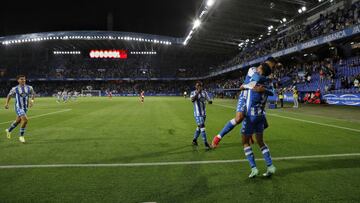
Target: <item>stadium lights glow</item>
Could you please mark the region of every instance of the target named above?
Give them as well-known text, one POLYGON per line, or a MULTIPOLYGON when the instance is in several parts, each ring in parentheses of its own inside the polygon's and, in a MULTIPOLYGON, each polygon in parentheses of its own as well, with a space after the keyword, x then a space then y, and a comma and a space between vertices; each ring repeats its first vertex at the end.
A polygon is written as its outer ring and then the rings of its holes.
POLYGON ((4 45, 8 45, 22 43, 32 42, 36 42, 54 40, 75 40, 73 39, 82 40, 91 40, 95 39, 96 40, 100 39, 115 40, 122 40, 133 41, 146 42, 159 43, 165 45, 169 45, 173 44, 169 41, 163 41, 155 39, 156 40, 151 39, 135 38, 121 36, 123 37, 107 36, 62 36, 58 37, 45 37, 31 38, 14 40, 2 41, 1 44, 4 45))
POLYGON ((192 29, 189 31, 188 35, 184 38, 183 45, 186 46, 189 42, 190 40, 193 36, 194 31, 198 28, 199 28, 202 22, 201 19, 202 19, 208 14, 211 7, 215 4, 216 0, 207 0, 205 5, 203 9, 200 13, 199 17, 193 23, 192 29))
POLYGON ((79 51, 53 51, 53 54, 56 55, 79 55, 82 53, 79 51))
POLYGON ((131 51, 133 52, 129 52, 133 55, 155 55, 158 53, 154 51, 149 52, 145 51, 138 52, 140 51, 131 51))
POLYGON ((201 24, 201 21, 198 19, 197 19, 194 21, 193 28, 194 29, 198 28, 201 24))
POLYGON ((206 2, 207 7, 210 7, 214 5, 215 1, 216 0, 207 0, 207 4, 206 2))
POLYGON ((302 13, 302 9, 298 9, 298 13, 302 14, 300 13, 302 13))
POLYGON ((306 7, 304 6, 300 9, 304 12, 306 11, 306 7))

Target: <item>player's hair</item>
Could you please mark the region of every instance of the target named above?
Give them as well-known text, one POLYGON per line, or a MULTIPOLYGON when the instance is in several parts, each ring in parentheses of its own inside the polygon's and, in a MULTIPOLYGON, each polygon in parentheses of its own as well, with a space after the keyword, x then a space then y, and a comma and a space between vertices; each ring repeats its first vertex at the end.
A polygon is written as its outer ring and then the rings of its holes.
POLYGON ((203 83, 200 81, 196 81, 195 85, 196 84, 200 84, 198 85, 203 86, 203 83))
POLYGON ((271 74, 271 70, 270 66, 266 63, 262 63, 261 66, 264 73, 265 78, 266 77, 270 75, 271 74))
POLYGON ((24 75, 18 75, 16 78, 16 80, 18 80, 22 77, 27 77, 24 75))
POLYGON ((265 60, 275 64, 279 62, 273 57, 269 57, 265 60))

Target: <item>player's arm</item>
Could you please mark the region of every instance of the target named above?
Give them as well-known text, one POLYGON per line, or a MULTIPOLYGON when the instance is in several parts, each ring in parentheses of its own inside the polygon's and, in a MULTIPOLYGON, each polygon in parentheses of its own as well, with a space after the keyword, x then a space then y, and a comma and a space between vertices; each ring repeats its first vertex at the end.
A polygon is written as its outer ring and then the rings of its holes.
POLYGON ((8 109, 9 107, 9 103, 11 99, 12 96, 15 95, 16 91, 15 92, 15 88, 12 88, 7 96, 5 104, 5 109, 8 109))
POLYGON ((274 95, 274 91, 273 88, 264 86, 262 85, 256 85, 252 90, 259 93, 264 93, 268 95, 268 96, 272 96, 274 95))
POLYGON ((190 98, 192 102, 196 101, 198 97, 199 93, 196 89, 193 93, 192 91, 190 98))
POLYGON ((261 75, 257 72, 256 72, 252 69, 250 69, 248 73, 248 75, 250 78, 250 79, 249 83, 245 84, 243 84, 240 88, 241 92, 243 90, 249 89, 253 89, 257 84, 259 82, 266 79, 265 78, 265 77, 261 75))
POLYGON ((208 92, 205 93, 206 97, 206 101, 207 100, 209 104, 212 104, 213 102, 211 98, 209 97, 208 92))

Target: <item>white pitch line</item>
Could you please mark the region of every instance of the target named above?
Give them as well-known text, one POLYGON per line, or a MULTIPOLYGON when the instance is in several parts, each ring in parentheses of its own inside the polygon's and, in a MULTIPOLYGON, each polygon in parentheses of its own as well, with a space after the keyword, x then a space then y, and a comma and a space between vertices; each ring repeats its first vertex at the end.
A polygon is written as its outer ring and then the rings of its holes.
MULTIPOLYGON (((282 116, 277 114, 268 113, 266 114, 272 116, 277 117, 284 118, 297 121, 308 123, 320 125, 330 127, 342 129, 356 132, 360 132, 360 129, 357 129, 351 128, 335 125, 330 124, 322 123, 311 121, 295 118, 286 116, 282 116)), ((236 108, 224 105, 216 104, 215 105, 227 108, 231 108, 234 109, 236 108)))
POLYGON ((304 112, 293 112, 287 111, 284 113, 291 114, 305 116, 314 117, 323 118, 333 120, 340 121, 355 122, 357 123, 360 122, 360 119, 359 121, 355 120, 350 120, 343 118, 345 119, 331 118, 324 116, 311 114, 307 114, 304 112))
MULTIPOLYGON (((107 167, 132 167, 155 166, 160 166, 183 165, 200 165, 209 164, 230 163, 234 163, 247 162, 247 159, 242 159, 238 160, 221 160, 199 161, 193 161, 171 162, 164 162, 142 163, 125 163, 103 164, 54 164, 32 165, 6 165, 0 166, 0 169, 10 169, 33 168, 84 168, 107 167)), ((337 154, 319 155, 299 156, 277 157, 271 159, 277 161, 288 160, 311 159, 320 158, 330 158, 343 157, 360 156, 360 153, 349 153, 347 154, 337 154)), ((258 161, 263 161, 263 159, 255 159, 258 161)))
MULTIPOLYGON (((56 114, 65 112, 73 110, 71 109, 65 109, 63 110, 58 111, 42 114, 38 115, 29 117, 29 119, 32 119, 46 116, 56 114)), ((14 122, 14 120, 10 120, 12 121, 8 121, 0 123, 0 125, 2 124, 6 124, 14 122)))

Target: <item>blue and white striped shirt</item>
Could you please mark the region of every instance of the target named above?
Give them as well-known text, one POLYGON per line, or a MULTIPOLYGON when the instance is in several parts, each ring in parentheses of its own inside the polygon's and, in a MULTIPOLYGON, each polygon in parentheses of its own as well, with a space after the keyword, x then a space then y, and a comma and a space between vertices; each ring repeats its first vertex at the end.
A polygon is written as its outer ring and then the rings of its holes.
POLYGON ((211 100, 207 92, 203 90, 202 92, 197 95, 196 96, 196 91, 192 91, 190 97, 191 101, 193 102, 194 110, 194 115, 195 117, 202 116, 202 117, 206 116, 206 102, 211 100))
POLYGON ((8 96, 14 96, 15 94, 15 107, 16 109, 20 109, 27 110, 28 108, 30 96, 31 98, 35 93, 32 86, 26 85, 22 86, 18 85, 18 86, 12 88, 9 93, 8 96))

